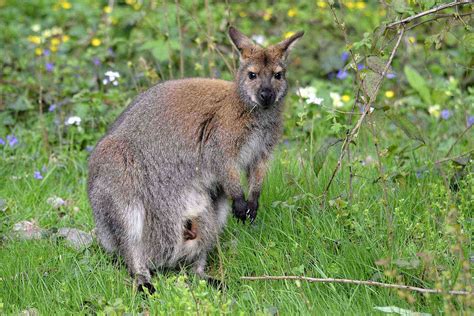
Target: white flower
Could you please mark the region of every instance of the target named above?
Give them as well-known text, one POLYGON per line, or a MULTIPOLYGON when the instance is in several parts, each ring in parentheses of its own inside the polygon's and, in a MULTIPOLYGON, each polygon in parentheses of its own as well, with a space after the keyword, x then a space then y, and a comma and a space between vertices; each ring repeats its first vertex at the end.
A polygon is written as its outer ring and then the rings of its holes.
POLYGON ((341 99, 341 95, 335 92, 330 92, 330 96, 333 102, 333 106, 337 108, 342 107, 343 105, 343 103, 341 99))
POLYGON ((31 26, 31 29, 35 32, 39 32, 41 30, 41 26, 39 24, 35 24, 31 26))
POLYGON ((315 87, 309 86, 308 87, 300 88, 297 91, 300 96, 305 99, 312 98, 316 98, 316 93, 317 91, 315 87))
POLYGON ((77 116, 72 116, 70 117, 66 120, 65 125, 74 125, 79 126, 81 122, 81 118, 77 116))
POLYGON ((307 104, 312 104, 321 105, 321 104, 324 100, 325 99, 314 96, 310 96, 306 101, 307 104))
POLYGON ((57 209, 66 203, 65 202, 62 198, 56 196, 52 196, 47 199, 47 203, 53 207, 53 208, 57 209))
POLYGON ((117 72, 110 70, 106 72, 105 73, 104 75, 108 78, 103 79, 103 84, 106 85, 110 82, 115 86, 119 85, 118 84, 118 78, 120 78, 120 74, 117 72))
POLYGON ((263 45, 264 44, 266 39, 265 38, 263 35, 254 35, 251 37, 254 42, 260 45, 263 45))

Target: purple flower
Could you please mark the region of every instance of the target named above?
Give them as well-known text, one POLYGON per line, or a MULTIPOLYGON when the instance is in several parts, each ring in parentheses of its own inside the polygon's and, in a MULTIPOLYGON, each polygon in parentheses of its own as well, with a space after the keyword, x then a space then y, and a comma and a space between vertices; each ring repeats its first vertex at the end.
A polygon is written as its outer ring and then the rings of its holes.
POLYGON ((7 135, 6 139, 7 139, 8 142, 10 147, 13 147, 18 144, 18 139, 13 135, 7 135))
POLYGON ((50 55, 50 51, 48 49, 44 49, 43 52, 44 56, 49 56, 50 55))
POLYGON ((473 125, 474 125, 474 116, 469 116, 467 119, 467 126, 469 127, 473 125))
POLYGON ((85 150, 88 152, 93 152, 91 151, 95 148, 93 146, 89 145, 87 146, 86 146, 85 150))
POLYGON ((388 73, 386 76, 386 78, 391 79, 396 78, 396 74, 394 73, 388 73))
POLYGON ((52 63, 48 63, 50 62, 46 63, 45 67, 46 69, 46 71, 51 72, 54 70, 54 64, 52 63))
POLYGON ((100 59, 96 57, 93 59, 93 63, 95 66, 99 66, 101 63, 100 59))
POLYGON ((47 172, 47 169, 45 165, 43 165, 41 169, 42 172, 45 173, 47 172))
POLYGON ((344 52, 341 54, 341 58, 342 62, 346 62, 348 59, 350 54, 348 53, 350 52, 344 52))
POLYGON ((56 104, 51 104, 48 109, 49 112, 53 112, 56 108, 56 104))
POLYGON ((0 138, 0 145, 5 145, 6 144, 4 139, 2 138, 0 138))
POLYGON ((346 70, 340 69, 342 70, 339 70, 336 76, 338 79, 343 80, 346 78, 347 78, 348 74, 346 70))
POLYGON ((40 171, 35 171, 34 174, 34 178, 39 180, 43 179, 43 176, 42 176, 40 171))
POLYGON ((440 115, 442 119, 446 120, 450 118, 452 114, 451 111, 447 110, 449 109, 445 109, 441 111, 440 115))
POLYGON ((364 64, 359 64, 358 63, 357 68, 359 71, 364 69, 365 68, 364 64))

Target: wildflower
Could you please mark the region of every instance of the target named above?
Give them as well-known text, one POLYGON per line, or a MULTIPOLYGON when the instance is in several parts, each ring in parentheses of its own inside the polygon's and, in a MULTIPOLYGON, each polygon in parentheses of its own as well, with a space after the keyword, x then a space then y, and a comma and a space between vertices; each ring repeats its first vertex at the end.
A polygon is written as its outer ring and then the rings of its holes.
POLYGON ((436 118, 439 118, 440 116, 440 106, 438 105, 433 105, 428 108, 428 110, 429 114, 436 118))
POLYGON ((346 70, 340 69, 337 74, 336 77, 341 80, 345 80, 343 79, 347 78, 348 74, 346 70))
POLYGON ((395 94, 393 90, 387 90, 385 93, 386 98, 393 98, 395 94))
POLYGON ((337 108, 341 107, 343 106, 343 102, 342 102, 340 94, 339 94, 335 92, 330 92, 330 96, 333 102, 333 106, 337 108))
POLYGON ((63 9, 67 10, 71 9, 72 6, 70 2, 66 1, 62 0, 64 1, 60 1, 60 4, 63 9))
POLYGON ((355 7, 360 10, 362 10, 366 8, 366 3, 363 1, 358 1, 355 3, 355 7))
POLYGON ((327 7, 327 3, 324 1, 317 1, 317 6, 320 8, 325 8, 327 7))
POLYGON ((81 118, 77 116, 72 116, 70 117, 66 120, 65 125, 74 125, 79 126, 81 122, 81 118))
POLYGON ((346 103, 350 101, 350 96, 348 95, 344 95, 341 97, 342 101, 346 103))
POLYGON ((296 33, 289 31, 291 32, 286 32, 284 35, 285 40, 287 38, 289 38, 295 34, 296 33))
POLYGON ((239 14, 240 17, 246 17, 247 15, 247 13, 243 11, 240 11, 239 14))
POLYGON ((91 151, 95 148, 93 146, 89 145, 85 147, 85 150, 88 152, 93 152, 91 151))
POLYGON ((2 138, 0 138, 0 145, 5 145, 6 143, 4 139, 2 138))
POLYGON ((294 8, 293 8, 289 10, 288 11, 287 13, 288 17, 295 17, 297 14, 297 10, 294 8))
POLYGON ((311 97, 307 98, 306 103, 309 104, 321 105, 321 103, 325 100, 322 98, 320 98, 314 95, 315 96, 309 96, 311 97))
POLYGON ((408 37, 408 39, 409 43, 414 44, 416 42, 416 38, 412 36, 408 37))
POLYGON ((49 112, 51 112, 55 111, 56 107, 57 107, 56 104, 51 104, 48 109, 49 112))
POLYGON ((39 180, 43 179, 43 176, 42 176, 40 171, 35 171, 34 174, 34 178, 39 180))
POLYGON ((355 7, 355 3, 351 1, 349 1, 345 3, 345 6, 349 9, 353 9, 355 7))
POLYGON ((57 209, 59 208, 66 203, 63 199, 57 196, 51 196, 53 197, 50 197, 45 201, 50 205, 55 209, 57 209))
POLYGON ((39 45, 41 42, 41 38, 38 36, 28 36, 28 41, 29 41, 34 44, 37 45, 39 45))
POLYGON ((13 147, 18 144, 18 139, 13 135, 7 135, 7 137, 6 138, 10 147, 13 147))
POLYGON ((95 66, 99 66, 101 63, 100 59, 96 57, 93 59, 93 63, 95 66))
POLYGON ((45 56, 49 56, 51 52, 49 51, 51 50, 45 49, 44 48, 43 55, 45 56))
POLYGON ((63 35, 62 38, 62 40, 64 43, 69 41, 70 39, 71 38, 67 35, 63 35))
POLYGON ((51 52, 55 52, 58 51, 58 46, 52 45, 50 45, 50 48, 51 52))
POLYGON ((45 38, 49 38, 52 34, 51 30, 47 29, 49 30, 45 30, 42 32, 42 36, 45 38))
POLYGON ((35 24, 31 26, 31 30, 34 32, 39 32, 41 30, 41 26, 39 24, 35 24))
POLYGON ((396 74, 394 73, 388 73, 386 76, 387 79, 392 79, 396 77, 396 74))
POLYGON ((45 67, 46 69, 46 71, 51 72, 54 70, 54 64, 52 63, 48 63, 50 62, 46 63, 45 67))
POLYGON ((60 44, 60 40, 59 39, 55 37, 56 38, 52 38, 51 41, 51 45, 58 46, 60 44))
POLYGON ((100 46, 101 44, 101 40, 98 38, 93 38, 91 41, 91 45, 95 47, 100 46))
POLYGON ((103 10, 104 13, 109 14, 112 12, 112 7, 111 7, 107 5, 107 6, 104 7, 103 10))
POLYGON ((474 116, 469 116, 467 119, 467 127, 472 127, 470 126, 474 125, 474 116))
POLYGON ((262 35, 254 35, 253 37, 252 35, 252 40, 256 43, 260 45, 263 45, 265 42, 265 37, 262 35))
POLYGON ((141 8, 141 4, 139 3, 135 3, 137 4, 133 5, 133 9, 137 11, 141 8))
POLYGON ((364 69, 365 69, 365 68, 364 64, 358 64, 357 67, 358 71, 360 71, 364 69))
POLYGON ((447 120, 451 117, 452 113, 447 109, 443 109, 440 114, 441 118, 445 120, 447 120))
POLYGON ((109 83, 111 83, 115 86, 119 85, 118 84, 118 78, 120 78, 120 74, 117 72, 115 72, 110 70, 106 72, 103 74, 107 77, 103 79, 103 84, 106 85, 109 83))
POLYGON ((268 9, 266 9, 264 13, 263 18, 265 21, 269 21, 272 17, 273 10, 270 8, 268 9))
POLYGON ((341 55, 341 58, 342 62, 346 62, 348 59, 350 55, 349 52, 344 51, 341 55))
POLYGON ((300 88, 299 88, 297 92, 300 97, 305 99, 309 98, 317 96, 316 95, 316 91, 317 91, 315 87, 309 86, 308 87, 300 88))

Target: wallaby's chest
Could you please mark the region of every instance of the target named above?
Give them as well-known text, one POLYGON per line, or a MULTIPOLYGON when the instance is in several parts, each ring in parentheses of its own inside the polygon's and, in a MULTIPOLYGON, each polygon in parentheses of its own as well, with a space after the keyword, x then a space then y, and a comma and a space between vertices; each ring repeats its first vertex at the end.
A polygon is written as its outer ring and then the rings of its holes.
POLYGON ((265 129, 257 129, 250 132, 240 147, 239 156, 238 158, 241 169, 245 170, 252 164, 260 159, 265 155, 269 153, 274 142, 275 136, 273 135, 271 130, 265 129))

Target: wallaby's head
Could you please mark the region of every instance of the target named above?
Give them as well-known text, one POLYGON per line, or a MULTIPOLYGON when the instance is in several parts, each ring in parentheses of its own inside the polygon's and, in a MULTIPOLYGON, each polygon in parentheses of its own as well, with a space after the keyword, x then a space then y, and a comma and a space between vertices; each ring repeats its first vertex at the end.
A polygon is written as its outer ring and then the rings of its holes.
POLYGON ((304 32, 298 32, 279 43, 266 48, 261 47, 254 43, 253 41, 233 27, 229 27, 229 36, 240 54, 240 66, 236 75, 240 98, 252 109, 268 109, 279 103, 286 95, 288 86, 286 76, 287 57, 296 42, 303 36, 304 32))

